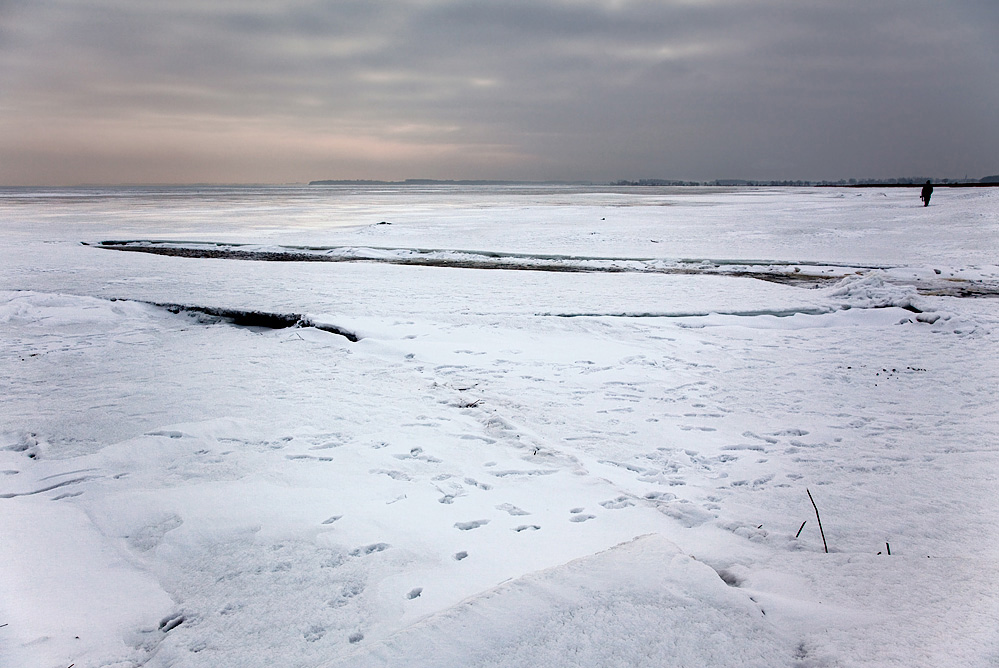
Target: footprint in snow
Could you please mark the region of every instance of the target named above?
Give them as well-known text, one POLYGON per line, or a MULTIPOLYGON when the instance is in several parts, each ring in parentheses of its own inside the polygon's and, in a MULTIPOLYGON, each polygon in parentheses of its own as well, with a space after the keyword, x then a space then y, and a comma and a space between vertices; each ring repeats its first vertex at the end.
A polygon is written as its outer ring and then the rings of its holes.
POLYGON ((143 552, 147 552, 158 546, 163 540, 166 534, 182 525, 183 521, 180 516, 173 514, 163 518, 158 522, 142 527, 126 537, 129 546, 138 551, 143 552))
POLYGON ((635 505, 627 496, 619 496, 614 499, 605 501, 600 503, 601 506, 608 509, 621 509, 635 505))
POLYGON ((476 520, 468 522, 455 522, 454 527, 460 530, 465 531, 475 529, 489 523, 489 519, 484 519, 480 520, 476 520))
POLYGON ((689 528, 693 528, 701 525, 709 521, 716 519, 716 515, 698 506, 687 500, 681 499, 676 500, 658 505, 659 511, 668 516, 678 521, 685 526, 689 528))
POLYGON ((765 485, 774 479, 774 474, 768 474, 756 479, 752 483, 753 487, 760 487, 765 485))
POLYGON ((782 436, 799 436, 799 437, 808 435, 809 431, 801 429, 794 428, 790 428, 780 431, 774 432, 770 435, 777 437, 782 436))
POLYGON ((666 502, 675 500, 677 497, 673 493, 653 491, 645 494, 644 499, 651 501, 661 501, 666 502))
POLYGON ((520 525, 512 530, 516 532, 531 531, 536 531, 541 529, 540 525, 533 524, 531 525, 520 525))
POLYGON ((391 546, 386 543, 376 543, 354 549, 350 553, 351 556, 360 556, 367 555, 386 550, 391 546))
POLYGON ((574 514, 570 519, 571 522, 579 523, 587 521, 595 518, 595 516, 590 514, 574 514))
POLYGON ((328 607, 336 609, 344 607, 348 605, 352 599, 356 598, 364 592, 365 588, 363 584, 359 582, 353 582, 349 583, 345 583, 341 588, 338 594, 332 599, 327 602, 328 607))
POLYGON ((759 452, 767 452, 763 446, 756 444, 735 444, 733 445, 729 445, 722 447, 722 450, 729 451, 737 451, 741 450, 759 452))
POLYGON ((488 484, 479 482, 473 478, 467 477, 463 479, 465 483, 474 487, 477 487, 486 491, 492 490, 492 486, 488 484))
POLYGON ((411 481, 412 477, 404 472, 396 470, 378 469, 373 469, 369 471, 372 474, 384 474, 395 480, 406 481, 411 481))
POLYGON ((506 512, 512 516, 520 516, 529 515, 530 513, 521 509, 515 505, 507 503, 502 503, 504 504, 497 505, 495 509, 501 510, 506 512))
POLYGON ((397 454, 391 455, 395 458, 401 460, 419 460, 431 463, 441 463, 442 460, 432 456, 424 454, 422 447, 413 447, 409 453, 397 454))
POLYGON ((185 620, 185 616, 181 613, 176 613, 163 618, 159 623, 158 630, 164 633, 167 633, 183 623, 185 620))

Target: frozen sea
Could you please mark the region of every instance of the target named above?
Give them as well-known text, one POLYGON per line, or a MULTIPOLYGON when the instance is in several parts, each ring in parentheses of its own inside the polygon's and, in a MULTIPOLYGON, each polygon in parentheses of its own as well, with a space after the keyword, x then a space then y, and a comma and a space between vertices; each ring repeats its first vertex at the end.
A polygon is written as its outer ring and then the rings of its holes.
POLYGON ((827 188, 647 188, 437 185, 0 189, 0 666, 35 668, 278 666, 286 667, 998 666, 999 642, 999 189, 939 189, 924 209, 915 190, 827 188), (294 326, 264 328, 261 313, 294 326))

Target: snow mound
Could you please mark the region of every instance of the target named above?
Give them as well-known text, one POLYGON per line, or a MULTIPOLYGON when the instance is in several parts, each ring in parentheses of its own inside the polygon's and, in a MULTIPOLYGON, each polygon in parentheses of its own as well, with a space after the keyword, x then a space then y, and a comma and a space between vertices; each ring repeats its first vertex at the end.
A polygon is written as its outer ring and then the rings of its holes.
POLYGON ((913 286, 893 284, 888 280, 888 276, 884 271, 876 270, 868 273, 848 276, 827 290, 828 296, 839 302, 842 308, 875 308, 898 307, 911 310, 915 308, 913 302, 917 297, 917 291, 913 286))
POLYGON ((14 291, 0 290, 0 323, 9 326, 28 326, 40 331, 67 330, 83 332, 102 331, 126 319, 148 317, 156 313, 153 307, 141 303, 55 293, 50 294, 31 291, 14 291))
POLYGON ((413 668, 448 665, 531 668, 585 666, 773 666, 790 664, 791 651, 777 636, 762 610, 744 593, 725 584, 715 571, 687 555, 660 534, 649 534, 594 555, 525 576, 467 600, 326 666, 351 668, 402 666, 413 668))
MULTIPOLYGON (((73 663, 78 668, 104 666, 135 666, 146 658, 146 653, 136 649, 130 635, 137 628, 156 629, 157 620, 172 610, 172 601, 151 575, 134 568, 114 547, 93 531, 91 521, 83 511, 70 505, 36 501, 38 497, 24 495, 3 500, 4 539, 0 544, 0 562, 3 566, 0 587, 3 593, 6 632, 0 648, 0 664, 7 666, 68 666, 73 663)), ((148 634, 158 640, 163 635, 151 630, 148 634)))

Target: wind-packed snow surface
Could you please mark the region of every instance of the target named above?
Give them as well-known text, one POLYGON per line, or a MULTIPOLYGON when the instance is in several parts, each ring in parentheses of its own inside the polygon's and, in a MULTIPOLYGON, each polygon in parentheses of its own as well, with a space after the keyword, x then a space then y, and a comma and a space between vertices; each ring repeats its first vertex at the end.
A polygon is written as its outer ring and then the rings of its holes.
POLYGON ((692 666, 999 666, 999 367, 999 191, 938 189, 930 208, 905 189, 285 188, 0 190, 0 665, 15 667, 692 666))

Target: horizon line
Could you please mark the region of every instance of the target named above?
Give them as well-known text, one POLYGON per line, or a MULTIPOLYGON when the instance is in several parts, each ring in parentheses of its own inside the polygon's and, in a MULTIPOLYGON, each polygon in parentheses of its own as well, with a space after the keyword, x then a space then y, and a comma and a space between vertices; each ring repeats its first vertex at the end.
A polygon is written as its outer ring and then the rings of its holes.
POLYGON ((603 180, 517 179, 467 179, 408 178, 400 180, 376 179, 320 179, 308 181, 261 182, 226 182, 107 182, 67 184, 0 184, 2 189, 31 188, 60 188, 64 189, 85 188, 256 187, 347 185, 378 185, 395 186, 418 185, 541 185, 643 187, 653 186, 670 187, 696 187, 765 186, 806 187, 818 185, 852 187, 869 185, 876 186, 909 185, 930 181, 935 184, 946 185, 994 183, 999 180, 999 175, 989 175, 976 179, 966 177, 962 178, 914 176, 857 179, 853 178, 829 179, 784 178, 760 179, 718 178, 705 180, 654 178, 603 180))

